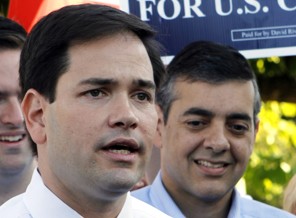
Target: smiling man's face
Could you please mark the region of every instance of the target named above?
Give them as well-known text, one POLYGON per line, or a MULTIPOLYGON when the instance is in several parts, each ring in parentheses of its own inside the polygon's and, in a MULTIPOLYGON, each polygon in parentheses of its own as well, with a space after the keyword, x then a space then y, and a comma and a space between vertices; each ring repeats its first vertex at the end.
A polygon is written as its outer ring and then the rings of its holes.
POLYGON ((19 65, 20 49, 5 49, 0 51, 0 115, 0 173, 4 175, 8 174, 21 172, 32 160, 33 158, 29 141, 24 126, 24 119, 21 111, 20 102, 20 89, 19 85, 18 72, 19 65))
POLYGON ((256 126, 253 122, 254 89, 251 82, 237 82, 233 81, 220 84, 210 84, 202 82, 194 82, 178 81, 175 86, 176 100, 173 101, 169 113, 167 122, 164 126, 163 120, 160 124, 160 128, 162 139, 161 155, 162 161, 162 175, 164 184, 177 203, 181 204, 184 199, 189 201, 202 202, 216 201, 226 196, 230 199, 231 191, 244 172, 248 163, 252 151, 256 133, 256 126))

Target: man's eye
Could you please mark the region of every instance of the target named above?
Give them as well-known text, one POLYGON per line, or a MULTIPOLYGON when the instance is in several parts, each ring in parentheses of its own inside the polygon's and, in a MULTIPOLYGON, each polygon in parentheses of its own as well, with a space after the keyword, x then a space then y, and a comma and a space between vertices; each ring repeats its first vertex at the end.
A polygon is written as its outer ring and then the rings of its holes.
POLYGON ((101 90, 97 89, 92 89, 94 90, 90 90, 86 92, 86 94, 91 96, 92 97, 99 97, 103 95, 104 94, 101 90))
POLYGON ((7 100, 7 96, 3 95, 0 94, 0 103, 2 103, 6 101, 7 100))
POLYGON ((189 121, 185 123, 192 128, 201 128, 206 125, 205 122, 198 120, 191 120, 193 121, 189 121))
POLYGON ((231 125, 230 128, 234 133, 238 134, 242 134, 246 132, 247 130, 248 132, 248 127, 244 125, 236 124, 235 125, 231 125))
POLYGON ((146 93, 138 93, 137 92, 136 97, 139 101, 151 101, 151 96, 146 93))

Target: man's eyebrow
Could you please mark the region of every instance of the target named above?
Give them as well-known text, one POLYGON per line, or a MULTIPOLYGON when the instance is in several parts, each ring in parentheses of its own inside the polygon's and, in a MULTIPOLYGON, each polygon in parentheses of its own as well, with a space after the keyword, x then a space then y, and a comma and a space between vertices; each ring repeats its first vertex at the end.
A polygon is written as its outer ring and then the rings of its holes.
POLYGON ((190 108, 183 113, 183 116, 194 115, 209 117, 213 117, 214 116, 213 112, 209 111, 205 109, 194 107, 192 108, 190 108))
POLYGON ((9 94, 8 93, 8 92, 0 90, 0 94, 3 95, 9 94))
POLYGON ((252 118, 246 113, 231 113, 233 114, 229 114, 227 117, 228 120, 242 120, 250 122, 252 121, 252 118))
MULTIPOLYGON (((90 79, 86 79, 79 82, 79 85, 116 85, 120 83, 116 80, 112 79, 94 78, 88 78, 90 79)), ((152 89, 156 89, 155 83, 149 80, 137 79, 138 80, 133 80, 132 83, 135 86, 152 89)))
POLYGON ((88 78, 90 79, 86 79, 79 82, 79 85, 105 85, 116 84, 117 82, 115 80, 111 79, 94 78, 93 78, 88 78))
POLYGON ((14 93, 7 91, 0 90, 0 95, 2 98, 11 96, 15 95, 19 95, 19 93, 14 93))
POLYGON ((140 87, 152 89, 156 89, 155 83, 149 80, 137 79, 139 80, 133 80, 133 85, 140 87))

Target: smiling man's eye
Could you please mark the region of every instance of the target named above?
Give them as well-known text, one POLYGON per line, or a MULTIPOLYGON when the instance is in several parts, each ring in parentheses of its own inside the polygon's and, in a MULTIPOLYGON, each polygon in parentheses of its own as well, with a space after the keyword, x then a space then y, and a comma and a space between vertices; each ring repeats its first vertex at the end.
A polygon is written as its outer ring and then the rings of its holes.
POLYGON ((137 93, 136 96, 137 100, 142 101, 151 101, 151 99, 150 95, 149 95, 146 93, 137 93))
POLYGON ((231 124, 229 128, 232 129, 230 130, 237 134, 244 134, 247 130, 248 132, 248 127, 244 125, 238 124, 233 124, 232 126, 231 124))
POLYGON ((203 128, 206 124, 206 122, 199 120, 190 120, 192 121, 188 121, 187 120, 186 125, 193 129, 199 129, 203 128))
POLYGON ((2 103, 6 101, 7 101, 8 97, 8 96, 9 95, 5 94, 0 93, 0 103, 2 103))
POLYGON ((202 125, 201 124, 201 122, 199 121, 190 121, 186 123, 189 125, 196 126, 202 125))

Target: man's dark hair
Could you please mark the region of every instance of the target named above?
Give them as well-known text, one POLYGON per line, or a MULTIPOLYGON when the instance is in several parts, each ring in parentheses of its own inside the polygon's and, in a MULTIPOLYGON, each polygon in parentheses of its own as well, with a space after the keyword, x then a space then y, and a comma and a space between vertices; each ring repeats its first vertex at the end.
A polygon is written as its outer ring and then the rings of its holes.
POLYGON ((26 39, 27 33, 26 31, 21 25, 14 21, 10 19, 0 16, 0 50, 9 49, 18 49, 22 48, 24 43, 26 39))
POLYGON ((28 89, 32 88, 36 90, 44 96, 52 103, 55 99, 55 90, 57 82, 60 76, 65 73, 69 65, 67 52, 69 47, 74 44, 84 43, 92 40, 113 35, 120 33, 129 32, 136 35, 143 43, 149 56, 153 68, 155 84, 157 88, 165 71, 160 56, 160 47, 158 43, 154 38, 155 32, 149 25, 142 21, 137 17, 111 7, 95 4, 83 4, 79 5, 73 5, 64 7, 51 13, 40 20, 33 28, 28 37, 21 54, 20 65, 20 80, 23 96, 28 89))
POLYGON ((218 84, 231 81, 240 81, 244 82, 251 81, 253 85, 255 94, 253 116, 254 114, 254 122, 256 121, 261 105, 260 95, 255 75, 246 58, 235 49, 229 46, 207 41, 197 41, 192 43, 191 43, 181 50, 172 60, 167 67, 167 72, 166 77, 157 95, 157 102, 161 108, 164 114, 164 121, 166 124, 169 114, 170 108, 176 97, 176 93, 174 91, 174 86, 177 80, 192 82, 200 81, 213 84, 218 84))
POLYGON ((20 62, 20 83, 23 97, 28 89, 32 88, 36 90, 45 97, 51 103, 55 101, 56 86, 60 76, 66 72, 69 66, 68 50, 70 46, 118 34, 123 33, 131 33, 138 37, 142 42, 146 49, 152 65, 156 87, 158 87, 161 81, 165 71, 164 66, 160 57, 160 44, 154 39, 156 32, 149 25, 135 16, 111 7, 95 4, 83 4, 67 6, 55 11, 44 17, 33 27, 22 50, 20 62))

